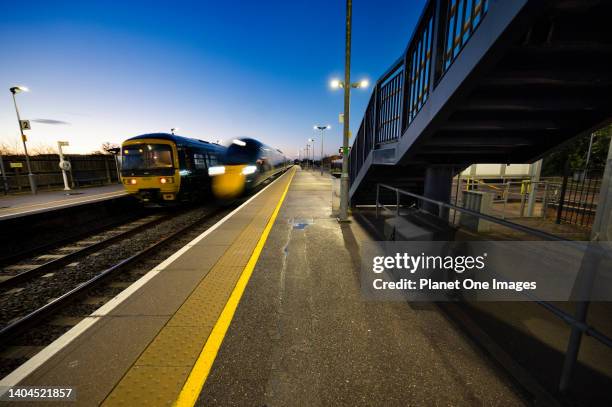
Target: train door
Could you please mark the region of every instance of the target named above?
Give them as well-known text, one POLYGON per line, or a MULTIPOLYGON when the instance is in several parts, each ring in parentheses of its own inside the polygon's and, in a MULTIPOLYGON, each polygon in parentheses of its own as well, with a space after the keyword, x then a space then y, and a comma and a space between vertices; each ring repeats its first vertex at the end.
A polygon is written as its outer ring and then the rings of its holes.
MULTIPOLYGON (((212 151, 208 151, 207 154, 207 162, 208 168, 222 165, 222 157, 217 154, 216 152, 212 151)), ((209 176, 208 181, 209 182, 208 186, 212 194, 212 178, 210 177, 209 176)))
POLYGON ((203 150, 197 150, 193 149, 193 157, 194 189, 199 197, 204 196, 209 192, 210 186, 209 188, 208 171, 206 161, 206 152, 203 150))

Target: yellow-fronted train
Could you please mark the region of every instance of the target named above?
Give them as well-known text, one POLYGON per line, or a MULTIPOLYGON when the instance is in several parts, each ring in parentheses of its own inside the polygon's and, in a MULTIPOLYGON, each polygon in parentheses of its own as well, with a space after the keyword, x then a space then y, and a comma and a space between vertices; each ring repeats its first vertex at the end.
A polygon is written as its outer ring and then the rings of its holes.
POLYGON ((208 168, 209 174, 212 178, 212 192, 218 198, 224 200, 236 198, 251 191, 265 181, 289 168, 290 163, 281 151, 252 138, 234 139, 227 149, 220 165, 208 168))
POLYGON ((121 152, 121 174, 123 184, 127 192, 145 203, 157 204, 162 203, 166 204, 204 199, 211 196, 211 178, 209 174, 209 169, 219 166, 226 152, 226 147, 213 143, 165 133, 154 133, 137 136, 124 141, 121 152))

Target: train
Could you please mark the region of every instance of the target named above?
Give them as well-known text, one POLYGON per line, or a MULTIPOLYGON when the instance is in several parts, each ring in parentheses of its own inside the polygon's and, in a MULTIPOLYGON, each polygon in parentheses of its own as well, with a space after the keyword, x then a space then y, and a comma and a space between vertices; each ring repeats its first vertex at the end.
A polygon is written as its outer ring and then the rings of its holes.
POLYGON ((228 146, 222 163, 218 166, 209 168, 209 174, 212 179, 212 188, 214 196, 223 200, 232 199, 250 192, 270 178, 283 172, 291 166, 290 162, 281 151, 252 138, 239 138, 233 140, 228 146))
POLYGON ((166 133, 151 133, 129 138, 123 142, 121 150, 121 179, 126 192, 148 205, 170 205, 188 201, 200 201, 213 198, 224 200, 233 199, 250 192, 265 181, 289 168, 290 162, 281 151, 251 138, 243 138, 235 139, 226 147, 219 144, 166 133))
POLYGON ((209 168, 218 166, 224 158, 227 148, 218 144, 166 133, 151 133, 129 138, 123 142, 121 150, 121 174, 122 182, 126 192, 145 203, 158 204, 171 204, 183 202, 200 200, 211 195, 212 189, 211 180, 208 172, 209 168))

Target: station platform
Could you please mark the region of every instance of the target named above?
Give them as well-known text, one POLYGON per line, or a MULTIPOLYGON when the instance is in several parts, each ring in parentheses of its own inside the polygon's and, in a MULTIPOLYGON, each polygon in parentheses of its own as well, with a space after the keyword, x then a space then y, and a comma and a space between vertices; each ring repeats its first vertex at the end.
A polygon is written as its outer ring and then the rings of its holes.
POLYGON ((127 195, 124 191, 123 186, 119 184, 113 184, 97 187, 92 187, 73 189, 69 191, 60 190, 54 191, 40 191, 36 194, 22 194, 0 195, 0 220, 3 220, 36 214, 68 207, 114 199, 127 195))
POLYGON ((136 405, 311 406, 344 405, 524 405, 524 401, 509 379, 457 328, 434 305, 365 301, 360 292, 360 243, 374 238, 357 222, 339 225, 332 211, 332 179, 294 167, 162 263, 3 380, 0 386, 68 386, 76 390, 76 400, 64 403, 68 405, 132 406, 136 405))

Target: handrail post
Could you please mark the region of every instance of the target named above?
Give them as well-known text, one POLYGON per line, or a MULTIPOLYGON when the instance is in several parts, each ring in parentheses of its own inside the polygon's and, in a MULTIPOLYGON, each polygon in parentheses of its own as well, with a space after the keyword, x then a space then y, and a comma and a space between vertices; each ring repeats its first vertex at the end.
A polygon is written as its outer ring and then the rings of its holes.
POLYGON ((437 80, 441 75, 443 69, 444 59, 444 46, 446 30, 446 23, 448 8, 448 0, 435 0, 434 10, 432 11, 434 20, 433 20, 432 43, 430 66, 429 91, 430 93, 436 85, 437 80))
POLYGON ((502 213, 502 219, 505 219, 506 214, 507 204, 509 198, 511 181, 508 181, 506 184, 506 188, 504 196, 504 203, 502 213))
POLYGON ((400 217, 400 194, 399 189, 396 189, 396 216, 400 217))
POLYGON ((379 83, 377 82, 374 88, 374 105, 373 112, 374 116, 373 121, 373 135, 372 150, 376 149, 377 144, 379 139, 378 136, 379 111, 379 83))
POLYGON ((548 183, 546 180, 544 183, 544 191, 542 201, 542 218, 546 218, 547 212, 547 206, 548 202, 547 198, 548 190, 548 183))
POLYGON ((375 214, 376 212, 376 217, 378 220, 379 214, 379 202, 380 188, 380 184, 377 183, 376 186, 376 209, 375 214))

